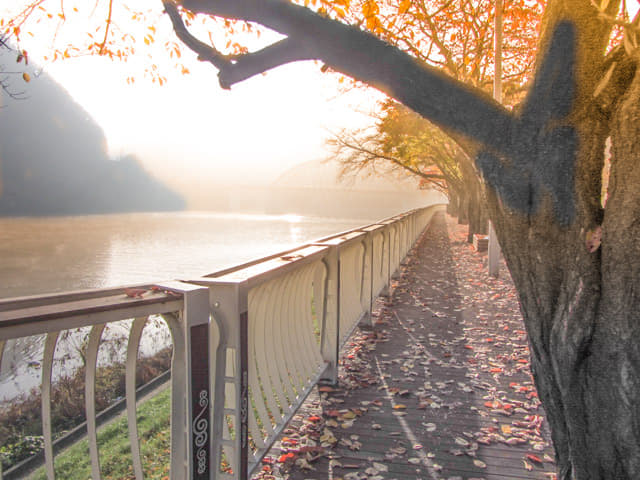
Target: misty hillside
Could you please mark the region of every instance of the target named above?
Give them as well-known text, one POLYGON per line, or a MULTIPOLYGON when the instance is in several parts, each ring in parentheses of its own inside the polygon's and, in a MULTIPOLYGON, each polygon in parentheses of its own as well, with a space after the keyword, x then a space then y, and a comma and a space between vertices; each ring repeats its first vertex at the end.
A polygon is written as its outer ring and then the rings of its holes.
MULTIPOLYGON (((33 215, 68 215, 141 211, 159 211, 184 209, 185 203, 181 197, 147 173, 132 155, 114 161, 108 156, 103 131, 81 106, 59 85, 45 73, 36 77, 32 72, 32 81, 27 85, 17 76, 11 85, 12 91, 25 90, 26 100, 9 99, 5 93, 0 93, 0 155, 0 216, 33 215)), ((4 50, 0 54, 0 64, 15 65, 15 53, 4 50)))
POLYGON ((274 182, 274 186, 281 187, 334 189, 364 191, 407 191, 418 190, 418 182, 408 176, 389 175, 361 172, 356 175, 351 175, 345 178, 340 178, 340 164, 336 161, 312 160, 293 167, 285 172, 274 182))

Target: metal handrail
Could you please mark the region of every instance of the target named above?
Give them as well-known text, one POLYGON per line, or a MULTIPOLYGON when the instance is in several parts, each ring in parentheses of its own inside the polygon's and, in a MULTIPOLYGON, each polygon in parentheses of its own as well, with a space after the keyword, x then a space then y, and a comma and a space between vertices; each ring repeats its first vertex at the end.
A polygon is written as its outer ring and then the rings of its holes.
POLYGON ((440 206, 430 206, 321 239, 281 253, 188 281, 165 282, 161 285, 136 285, 134 290, 119 288, 0 300, 0 365, 7 340, 30 335, 46 335, 42 366, 42 413, 45 442, 45 462, 48 478, 55 479, 50 400, 53 383, 53 359, 62 331, 88 326, 85 379, 85 400, 92 478, 101 478, 95 407, 95 385, 98 353, 106 326, 122 319, 132 319, 126 352, 126 404, 135 478, 144 478, 136 421, 135 372, 141 336, 150 316, 163 316, 172 336, 171 478, 248 478, 319 380, 337 382, 339 351, 360 322, 370 323, 373 300, 388 287, 401 262, 440 206), (221 470, 223 454, 229 468, 221 470))

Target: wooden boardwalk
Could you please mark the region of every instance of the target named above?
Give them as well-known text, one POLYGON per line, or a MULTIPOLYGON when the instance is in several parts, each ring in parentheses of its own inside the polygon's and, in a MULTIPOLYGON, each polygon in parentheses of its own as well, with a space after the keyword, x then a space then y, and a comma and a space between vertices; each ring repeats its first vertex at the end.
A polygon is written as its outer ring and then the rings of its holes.
POLYGON ((340 383, 335 387, 320 387, 318 393, 307 401, 290 427, 265 459, 264 471, 258 476, 263 478, 371 480, 396 479, 483 479, 487 480, 552 479, 555 467, 543 410, 539 405, 529 371, 527 342, 512 283, 503 265, 501 279, 491 279, 486 272, 486 257, 473 251, 466 242, 466 229, 439 214, 407 261, 390 298, 377 306, 374 329, 357 331, 343 353, 340 383))

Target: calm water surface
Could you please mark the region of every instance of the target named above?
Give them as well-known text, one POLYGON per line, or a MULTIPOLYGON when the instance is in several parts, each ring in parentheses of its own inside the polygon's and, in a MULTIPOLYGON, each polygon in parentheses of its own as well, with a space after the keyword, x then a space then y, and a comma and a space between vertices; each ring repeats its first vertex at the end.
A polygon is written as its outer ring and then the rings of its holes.
POLYGON ((333 219, 283 215, 278 216, 234 214, 207 212, 174 212, 170 213, 145 213, 73 217, 0 219, 0 298, 176 279, 189 279, 286 249, 307 241, 370 223, 377 219, 333 219))
MULTIPOLYGON (((242 215, 206 212, 178 212, 74 217, 0 219, 0 298, 176 279, 189 279, 290 248, 307 241, 370 223, 377 219, 332 219, 297 216, 242 215)), ((40 364, 45 336, 34 336, 8 341, 0 365, 0 405, 39 386, 41 379, 40 364)), ((82 330, 60 341, 56 349, 54 380, 72 371, 82 364, 76 350, 88 332, 82 330)), ((168 331, 161 327, 145 328, 142 344, 142 355, 150 354, 169 343, 168 331)), ((99 365, 113 362, 113 354, 100 347, 99 365)), ((114 325, 113 336, 119 329, 126 331, 129 327, 114 325)), ((125 351, 121 349, 117 355, 123 356, 125 351)))

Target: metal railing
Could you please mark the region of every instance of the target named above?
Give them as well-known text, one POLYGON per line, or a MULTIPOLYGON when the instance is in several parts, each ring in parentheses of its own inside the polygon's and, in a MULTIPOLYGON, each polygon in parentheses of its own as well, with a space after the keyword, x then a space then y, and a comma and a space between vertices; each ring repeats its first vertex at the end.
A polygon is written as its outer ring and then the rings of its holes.
POLYGON ((339 351, 360 322, 370 323, 373 300, 388 287, 401 262, 440 206, 433 206, 402 214, 372 225, 328 237, 288 251, 189 281, 140 286, 133 290, 112 289, 0 301, 0 366, 6 341, 31 335, 45 335, 41 387, 45 466, 48 478, 54 479, 54 445, 51 424, 51 398, 54 356, 61 332, 86 327, 85 403, 87 430, 93 480, 101 478, 96 419, 96 372, 101 339, 108 324, 131 318, 126 351, 126 410, 135 479, 144 479, 137 427, 136 396, 136 363, 143 329, 153 315, 163 318, 171 334, 173 351, 171 367, 171 440, 170 463, 171 478, 248 478, 319 380, 337 382, 339 351))

